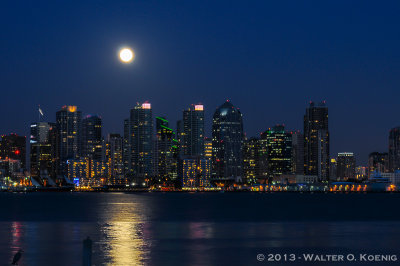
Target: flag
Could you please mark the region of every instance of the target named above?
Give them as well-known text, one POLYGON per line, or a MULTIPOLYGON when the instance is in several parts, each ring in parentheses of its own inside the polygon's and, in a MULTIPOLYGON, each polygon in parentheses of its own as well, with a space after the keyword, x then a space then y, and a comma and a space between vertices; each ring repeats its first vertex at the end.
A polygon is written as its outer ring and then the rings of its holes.
POLYGON ((44 116, 43 112, 40 107, 40 105, 38 110, 41 116, 44 116))

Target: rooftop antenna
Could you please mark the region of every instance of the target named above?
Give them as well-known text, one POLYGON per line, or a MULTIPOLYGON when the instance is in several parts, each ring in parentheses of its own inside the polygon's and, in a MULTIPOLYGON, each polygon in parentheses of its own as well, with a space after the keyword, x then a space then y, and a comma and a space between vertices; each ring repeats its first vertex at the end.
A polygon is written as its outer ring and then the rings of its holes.
POLYGON ((39 115, 38 113, 39 118, 39 122, 41 122, 42 118, 43 118, 44 114, 41 108, 40 107, 40 103, 38 106, 38 111, 39 115))

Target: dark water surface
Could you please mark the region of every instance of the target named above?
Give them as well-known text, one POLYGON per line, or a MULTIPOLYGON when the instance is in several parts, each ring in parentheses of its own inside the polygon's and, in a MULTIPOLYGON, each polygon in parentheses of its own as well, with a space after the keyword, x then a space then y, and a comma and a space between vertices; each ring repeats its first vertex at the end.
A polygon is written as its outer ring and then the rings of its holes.
MULTIPOLYGON (((281 253, 357 254, 366 252, 376 254, 396 254, 400 259, 400 194, 300 194, 280 193, 274 194, 242 193, 140 193, 133 194, 109 193, 0 193, 0 265, 9 265, 13 255, 20 247, 25 251, 19 265, 82 265, 82 240, 89 235, 93 241, 93 265, 281 265, 314 265, 300 261, 283 263, 257 262, 256 254, 281 253)), ((398 261, 394 263, 384 263, 390 265, 400 265, 398 261)), ((369 263, 376 266, 383 263, 369 263)), ((318 265, 337 265, 326 263, 318 265)))

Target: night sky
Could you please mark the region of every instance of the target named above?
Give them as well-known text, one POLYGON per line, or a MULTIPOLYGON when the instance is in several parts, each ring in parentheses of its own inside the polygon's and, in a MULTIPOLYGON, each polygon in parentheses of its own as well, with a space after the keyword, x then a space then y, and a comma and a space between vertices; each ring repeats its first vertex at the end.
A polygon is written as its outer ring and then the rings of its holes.
POLYGON ((81 1, 61 3, 30 1, 3 1, 0 10, 0 86, 1 134, 15 133, 29 135, 29 124, 38 119, 37 104, 41 105, 47 121, 54 121, 56 111, 63 105, 77 105, 84 114, 97 114, 103 117, 104 135, 111 132, 123 133, 123 122, 136 102, 150 101, 155 115, 163 115, 170 119, 173 127, 185 108, 194 103, 204 103, 206 110, 207 136, 211 135, 211 118, 215 109, 227 99, 240 108, 244 116, 244 127, 248 137, 254 136, 277 123, 284 123, 289 130, 303 129, 303 116, 309 101, 326 100, 329 110, 331 141, 331 156, 343 151, 356 152, 358 164, 365 164, 367 156, 372 151, 387 151, 389 128, 400 125, 399 109, 400 105, 400 1, 330 1, 268 1, 220 1, 171 1, 81 1), (121 64, 117 56, 118 49, 125 45, 132 47, 136 54, 135 63, 128 65, 121 64))

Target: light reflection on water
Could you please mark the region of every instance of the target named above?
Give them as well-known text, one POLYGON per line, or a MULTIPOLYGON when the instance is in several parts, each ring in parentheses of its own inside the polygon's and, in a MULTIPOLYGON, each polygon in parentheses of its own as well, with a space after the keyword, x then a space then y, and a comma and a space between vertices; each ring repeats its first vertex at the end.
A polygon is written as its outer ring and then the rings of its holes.
MULTIPOLYGON (((8 265, 12 257, 20 248, 25 251, 20 265, 80 265, 82 258, 82 240, 89 236, 93 241, 93 265, 248 265, 257 264, 255 258, 256 254, 271 251, 282 251, 292 252, 301 250, 326 251, 344 250, 348 252, 370 251, 399 253, 400 223, 396 221, 368 221, 364 222, 338 221, 325 222, 313 221, 274 222, 270 221, 235 221, 221 219, 213 220, 205 208, 214 209, 213 204, 204 204, 203 208, 188 215, 183 215, 193 209, 191 199, 183 203, 178 196, 106 194, 107 195, 90 194, 77 195, 73 194, 67 200, 78 200, 69 208, 52 209, 48 212, 42 211, 40 217, 33 219, 17 215, 15 219, 0 219, 0 265, 8 265), (178 209, 182 206, 187 206, 184 212, 178 209)), ((35 201, 24 209, 19 213, 26 213, 34 206, 35 201)), ((13 205, 12 197, 8 202, 13 205)))

